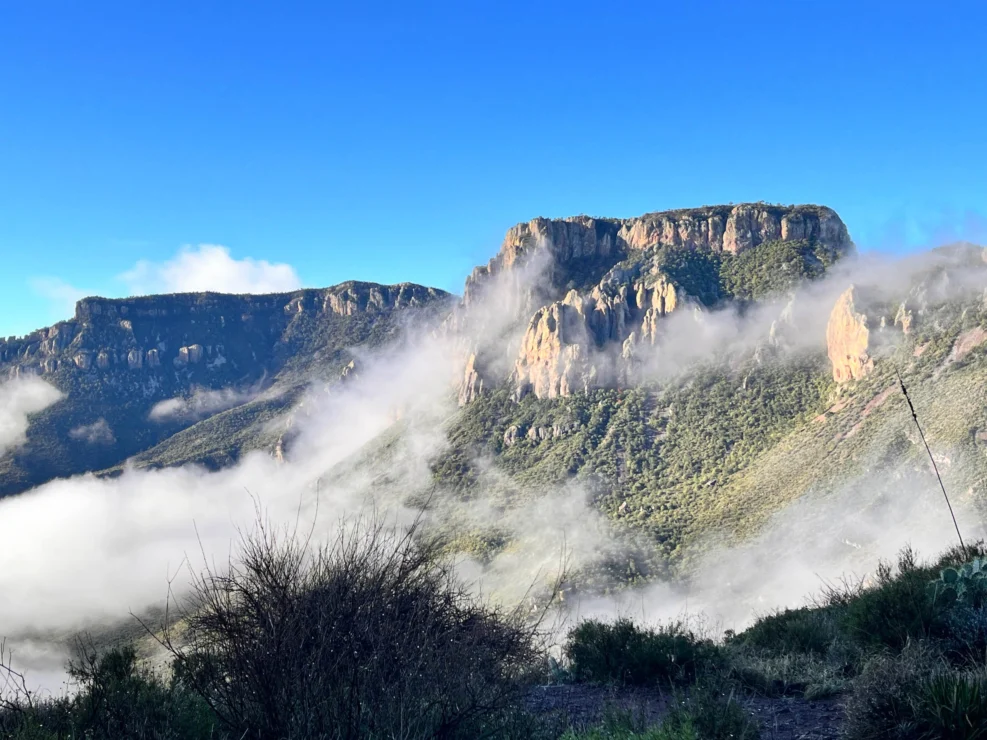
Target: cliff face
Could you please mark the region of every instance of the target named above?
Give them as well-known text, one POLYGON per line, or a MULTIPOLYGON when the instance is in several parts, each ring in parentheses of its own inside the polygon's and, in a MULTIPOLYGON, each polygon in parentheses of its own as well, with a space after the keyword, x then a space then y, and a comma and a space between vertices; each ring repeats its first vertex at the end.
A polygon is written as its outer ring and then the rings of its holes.
POLYGON ((717 206, 653 213, 630 219, 599 219, 581 216, 557 220, 539 218, 512 227, 507 233, 499 252, 487 265, 476 268, 466 281, 464 303, 469 304, 475 301, 484 284, 493 276, 516 267, 539 251, 546 251, 551 257, 549 271, 555 285, 566 279, 581 262, 596 260, 609 263, 608 268, 632 253, 663 247, 703 250, 736 255, 766 242, 808 240, 824 244, 840 255, 853 249, 845 224, 831 208, 809 205, 784 207, 764 204, 742 204, 734 206, 717 206))
POLYGON ((604 281, 587 295, 571 290, 564 299, 539 309, 532 318, 522 339, 511 380, 518 398, 532 391, 538 398, 566 396, 573 392, 611 386, 619 382, 628 383, 633 373, 637 344, 654 344, 660 332, 660 320, 688 303, 695 305, 672 281, 659 272, 616 285, 604 281))
POLYGON ((450 297, 442 291, 411 284, 388 286, 367 283, 351 282, 325 289, 297 291, 293 293, 250 296, 204 293, 118 299, 86 298, 77 303, 74 318, 21 338, 0 339, 0 371, 12 376, 27 374, 51 375, 64 368, 98 372, 120 369, 136 372, 163 372, 169 368, 204 367, 217 370, 227 363, 255 363, 260 356, 271 356, 279 342, 292 339, 293 330, 306 323, 331 322, 334 318, 364 315, 371 317, 406 308, 419 308, 450 297))
POLYGON ((634 372, 636 349, 641 344, 655 345, 664 316, 684 305, 702 308, 701 293, 691 295, 673 275, 666 253, 693 254, 707 267, 713 284, 702 295, 719 295, 720 281, 714 273, 726 261, 766 245, 782 242, 811 246, 836 259, 854 250, 845 225, 833 210, 818 206, 775 206, 758 203, 653 213, 631 219, 602 219, 579 217, 556 220, 540 218, 510 228, 497 255, 486 265, 475 269, 466 282, 458 327, 470 327, 469 314, 496 311, 501 322, 518 326, 516 333, 474 331, 484 320, 473 321, 473 340, 464 351, 464 370, 459 391, 460 403, 469 403, 486 387, 496 385, 500 356, 514 357, 511 377, 517 398, 531 392, 540 397, 565 396, 577 389, 602 388, 629 380, 634 372))
POLYGON ((64 392, 65 398, 33 419, 28 434, 39 441, 0 457, 0 496, 17 492, 54 477, 108 468, 154 447, 174 442, 167 458, 221 466, 235 460, 246 438, 263 445, 268 421, 287 411, 311 380, 337 381, 346 374, 352 348, 374 346, 398 334, 410 313, 427 320, 446 311, 450 296, 442 291, 410 284, 388 286, 350 281, 331 288, 270 295, 183 294, 123 299, 88 298, 78 302, 74 318, 24 337, 0 340, 0 378, 37 374, 64 392), (230 409, 206 432, 182 438, 182 430, 230 409), (82 433, 90 427, 107 431, 98 438, 82 433))

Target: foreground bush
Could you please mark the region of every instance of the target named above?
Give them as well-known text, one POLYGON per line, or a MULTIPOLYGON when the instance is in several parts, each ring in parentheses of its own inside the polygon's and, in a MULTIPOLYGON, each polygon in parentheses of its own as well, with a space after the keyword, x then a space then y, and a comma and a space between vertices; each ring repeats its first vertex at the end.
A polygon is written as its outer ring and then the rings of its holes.
POLYGON ((594 620, 584 621, 570 632, 564 649, 573 677, 580 681, 636 685, 657 684, 681 684, 694 682, 698 676, 722 664, 721 650, 709 640, 701 639, 678 623, 662 626, 656 629, 640 627, 628 619, 620 619, 611 623, 594 620))
POLYGON ((123 737, 138 740, 218 740, 217 722, 205 702, 180 681, 166 682, 141 667, 133 648, 123 648, 97 656, 92 650, 84 650, 80 658, 69 666, 69 673, 77 691, 71 697, 53 698, 39 701, 32 698, 17 675, 8 670, 4 670, 3 698, 0 702, 0 737, 18 740, 48 740, 54 738, 89 738, 93 740, 116 740, 123 737))
POLYGON ((910 740, 917 738, 952 740, 972 740, 987 737, 987 674, 982 670, 965 671, 952 668, 930 645, 910 644, 899 656, 883 655, 870 660, 855 683, 854 692, 847 704, 848 721, 845 734, 852 740, 910 740))
POLYGON ((225 729, 236 738, 453 738, 504 737, 524 733, 519 676, 540 658, 535 628, 516 612, 503 612, 484 606, 465 592, 432 549, 417 542, 413 533, 399 537, 377 524, 346 529, 332 545, 312 551, 292 537, 279 537, 262 527, 244 542, 239 558, 223 573, 206 572, 195 580, 195 595, 183 614, 181 639, 171 633, 164 641, 173 654, 176 674, 209 705, 225 729))

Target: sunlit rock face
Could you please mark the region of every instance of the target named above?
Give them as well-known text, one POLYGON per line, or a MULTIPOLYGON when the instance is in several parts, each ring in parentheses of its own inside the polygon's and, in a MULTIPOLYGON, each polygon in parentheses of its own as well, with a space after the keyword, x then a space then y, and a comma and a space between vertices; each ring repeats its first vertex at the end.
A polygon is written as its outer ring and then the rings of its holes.
POLYGON ((826 333, 828 353, 832 366, 834 380, 840 383, 865 378, 874 369, 874 362, 868 353, 870 334, 867 316, 856 309, 854 301, 855 289, 851 286, 838 299, 830 315, 826 333))
POLYGON ((631 377, 638 345, 655 345, 660 336, 662 319, 686 305, 697 308, 701 304, 649 259, 665 248, 737 255, 769 242, 804 240, 823 246, 836 259, 854 250, 846 228, 834 210, 818 206, 776 206, 758 203, 657 212, 630 219, 610 219, 581 216, 555 220, 540 218, 510 228, 497 255, 485 266, 477 267, 467 279, 462 303, 451 324, 470 340, 464 343, 458 392, 460 404, 468 404, 487 388, 497 387, 509 372, 516 398, 532 393, 539 397, 563 396, 580 389, 609 387, 631 377))

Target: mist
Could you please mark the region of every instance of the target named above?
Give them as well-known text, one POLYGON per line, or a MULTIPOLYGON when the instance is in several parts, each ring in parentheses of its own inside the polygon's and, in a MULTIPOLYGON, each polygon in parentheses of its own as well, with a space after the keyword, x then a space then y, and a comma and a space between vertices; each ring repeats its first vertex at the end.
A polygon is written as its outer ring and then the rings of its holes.
POLYGON ((63 396, 62 392, 37 377, 25 377, 0 381, 0 456, 15 447, 22 445, 26 440, 26 434, 29 424, 29 415, 42 411, 60 400, 63 396))

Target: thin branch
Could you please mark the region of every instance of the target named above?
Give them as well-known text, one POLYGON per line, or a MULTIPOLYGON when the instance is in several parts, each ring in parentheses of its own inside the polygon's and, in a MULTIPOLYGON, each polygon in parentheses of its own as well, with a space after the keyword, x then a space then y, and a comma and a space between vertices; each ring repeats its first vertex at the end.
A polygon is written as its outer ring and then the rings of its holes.
POLYGON ((910 409, 911 415, 918 430, 921 439, 926 449, 939 484, 954 525, 955 530, 959 540, 960 546, 963 551, 965 556, 967 551, 957 520, 935 460, 918 419, 916 411, 900 373, 896 365, 892 361, 892 366, 899 382, 900 388, 910 409))

